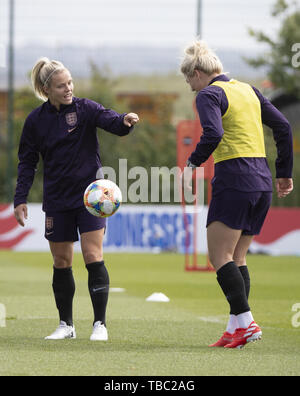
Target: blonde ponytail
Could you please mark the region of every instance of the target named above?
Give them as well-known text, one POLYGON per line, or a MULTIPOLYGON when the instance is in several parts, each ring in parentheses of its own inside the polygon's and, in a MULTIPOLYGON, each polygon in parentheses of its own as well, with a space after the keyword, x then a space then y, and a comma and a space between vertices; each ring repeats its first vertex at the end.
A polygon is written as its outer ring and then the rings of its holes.
POLYGON ((32 70, 31 75, 31 79, 34 91, 36 96, 41 99, 45 101, 49 98, 48 97, 44 89, 44 88, 49 86, 51 81, 52 77, 56 72, 66 70, 65 66, 61 62, 53 60, 50 60, 45 57, 41 57, 36 63, 32 70))
POLYGON ((184 56, 183 60, 181 64, 181 72, 185 75, 190 77, 194 75, 195 70, 201 71, 208 75, 215 73, 221 74, 223 71, 223 66, 217 55, 210 49, 204 41, 200 40, 201 41, 196 41, 191 45, 186 48, 184 52, 184 56))

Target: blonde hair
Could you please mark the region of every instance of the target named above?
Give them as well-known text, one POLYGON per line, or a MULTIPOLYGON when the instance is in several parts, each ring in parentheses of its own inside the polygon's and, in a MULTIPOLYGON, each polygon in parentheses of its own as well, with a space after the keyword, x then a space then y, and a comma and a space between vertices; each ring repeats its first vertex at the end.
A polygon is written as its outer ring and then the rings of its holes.
POLYGON ((220 60, 213 50, 211 50, 205 42, 201 40, 196 40, 193 44, 187 47, 184 52, 184 57, 181 64, 181 72, 185 75, 191 77, 194 75, 195 70, 201 71, 208 75, 215 73, 221 74, 223 71, 223 66, 220 60))
POLYGON ((36 63, 32 70, 31 75, 31 79, 34 91, 36 96, 41 99, 45 101, 49 98, 48 97, 44 89, 45 87, 49 87, 52 77, 55 73, 60 71, 67 70, 63 64, 59 61, 51 60, 45 57, 41 57, 36 63))

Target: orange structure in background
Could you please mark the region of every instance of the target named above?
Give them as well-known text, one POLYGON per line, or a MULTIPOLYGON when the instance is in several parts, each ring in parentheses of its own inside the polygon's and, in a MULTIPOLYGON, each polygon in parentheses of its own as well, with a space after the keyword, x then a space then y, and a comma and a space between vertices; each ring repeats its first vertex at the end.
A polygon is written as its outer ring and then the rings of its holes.
MULTIPOLYGON (((197 144, 200 140, 203 131, 195 108, 196 120, 182 120, 177 126, 177 166, 183 171, 187 161, 191 154, 195 149, 197 144)), ((192 255, 189 253, 190 237, 188 228, 189 226, 187 218, 186 206, 183 198, 182 203, 186 235, 185 252, 185 271, 212 271, 214 270, 209 261, 208 254, 207 256, 206 265, 202 266, 198 264, 197 243, 197 236, 198 232, 197 221, 197 212, 195 209, 193 216, 193 250, 192 255)), ((212 155, 205 163, 201 165, 204 169, 204 178, 207 182, 207 205, 210 204, 212 193, 211 181, 214 175, 214 164, 212 155)), ((196 172, 194 172, 194 180, 196 177, 196 172)), ((195 200, 195 205, 198 205, 195 200)))

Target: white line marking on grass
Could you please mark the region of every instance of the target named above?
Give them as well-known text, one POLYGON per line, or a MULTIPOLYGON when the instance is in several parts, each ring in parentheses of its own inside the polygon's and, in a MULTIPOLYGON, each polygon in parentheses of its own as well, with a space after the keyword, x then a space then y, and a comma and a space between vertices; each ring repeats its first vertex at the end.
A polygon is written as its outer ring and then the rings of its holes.
POLYGON ((196 318, 204 322, 215 323, 227 323, 228 318, 224 316, 210 316, 204 317, 200 316, 202 317, 198 317, 196 318))

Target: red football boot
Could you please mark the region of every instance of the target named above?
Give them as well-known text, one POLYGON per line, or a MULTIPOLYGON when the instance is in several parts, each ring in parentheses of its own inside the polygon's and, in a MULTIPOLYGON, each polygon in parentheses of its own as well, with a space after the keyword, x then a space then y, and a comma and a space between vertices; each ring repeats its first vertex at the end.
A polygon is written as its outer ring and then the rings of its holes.
POLYGON ((226 347, 224 348, 233 348, 240 349, 244 347, 247 343, 254 342, 261 339, 262 337, 262 332, 259 326, 253 321, 249 326, 248 328, 244 329, 241 328, 236 330, 233 336, 233 341, 224 346, 226 347))
POLYGON ((227 332, 226 331, 223 335, 216 343, 209 345, 209 347, 223 347, 230 343, 232 343, 234 339, 234 334, 231 334, 227 332))

